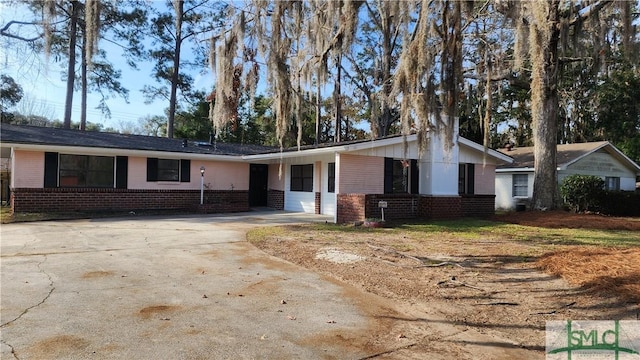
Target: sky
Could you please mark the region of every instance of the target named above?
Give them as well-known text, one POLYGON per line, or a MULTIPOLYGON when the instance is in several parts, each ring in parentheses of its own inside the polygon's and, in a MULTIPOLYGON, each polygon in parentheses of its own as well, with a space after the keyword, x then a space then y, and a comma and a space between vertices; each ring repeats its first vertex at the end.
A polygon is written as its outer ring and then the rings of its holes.
MULTIPOLYGON (((0 73, 9 75, 22 87, 25 95, 25 102, 29 102, 40 111, 51 114, 54 119, 62 120, 64 115, 66 84, 62 79, 63 75, 61 71, 65 58, 60 64, 55 58, 45 59, 44 55, 34 54, 24 50, 8 48, 4 43, 5 39, 0 39, 0 73)), ((138 119, 150 115, 164 115, 164 111, 169 106, 168 101, 156 101, 151 104, 145 104, 145 99, 140 90, 146 85, 159 85, 152 76, 153 64, 149 62, 138 62, 138 70, 131 69, 126 63, 119 48, 101 40, 98 46, 109 54, 108 60, 113 63, 115 69, 122 70, 122 76, 120 80, 123 86, 129 90, 129 104, 121 97, 113 97, 106 101, 111 111, 111 118, 107 118, 100 110, 96 108, 100 100, 100 94, 88 94, 87 121, 118 129, 125 125, 138 125, 138 119)), ((7 2, 0 0, 0 27, 12 20, 20 20, 29 21, 32 15, 27 11, 15 6, 10 6, 7 2)), ((195 80, 194 87, 201 90, 211 89, 213 85, 213 78, 204 65, 202 70, 190 73, 195 80)), ((72 122, 80 122, 80 91, 74 95, 72 110, 72 122)), ((183 52, 183 56, 188 56, 187 52, 183 52)))

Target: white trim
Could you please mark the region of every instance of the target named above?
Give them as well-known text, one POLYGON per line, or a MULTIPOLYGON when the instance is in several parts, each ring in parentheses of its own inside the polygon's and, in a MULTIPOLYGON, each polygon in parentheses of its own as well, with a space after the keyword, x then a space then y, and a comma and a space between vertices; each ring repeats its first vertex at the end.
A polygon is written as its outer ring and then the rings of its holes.
MULTIPOLYGON (((463 137, 459 137, 458 141, 460 145, 463 145, 475 150, 482 152, 486 151, 485 150, 484 146, 476 143, 470 140, 463 137)), ((487 148, 487 154, 493 157, 508 163, 510 164, 513 163, 514 159, 507 155, 495 150, 487 148)))
MULTIPOLYGON (((531 168, 527 167, 525 168, 508 168, 496 169, 496 173, 502 173, 521 172, 534 172, 534 168, 531 168)), ((559 171, 564 170, 559 167, 555 170, 559 171)))

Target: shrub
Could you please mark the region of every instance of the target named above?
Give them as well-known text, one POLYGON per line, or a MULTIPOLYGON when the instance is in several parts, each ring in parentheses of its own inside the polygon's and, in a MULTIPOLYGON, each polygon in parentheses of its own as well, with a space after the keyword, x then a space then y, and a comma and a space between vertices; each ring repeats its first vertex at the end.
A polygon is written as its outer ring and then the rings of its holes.
POLYGON ((628 191, 603 191, 600 197, 598 206, 601 213, 616 216, 640 216, 640 193, 628 191))
POLYGON ((597 176, 585 175, 570 175, 564 179, 560 187, 560 193, 565 204, 574 212, 597 211, 599 210, 599 205, 604 190, 604 180, 597 176))

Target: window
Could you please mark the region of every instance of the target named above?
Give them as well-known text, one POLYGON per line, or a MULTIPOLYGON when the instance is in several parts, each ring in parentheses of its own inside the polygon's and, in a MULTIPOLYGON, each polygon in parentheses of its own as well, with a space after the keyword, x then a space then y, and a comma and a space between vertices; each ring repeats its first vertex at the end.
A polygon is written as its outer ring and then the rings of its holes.
POLYGON ((291 165, 291 180, 290 189, 291 191, 312 192, 313 190, 313 164, 306 165, 291 165))
POLYGON ((384 193, 406 193, 417 194, 419 189, 418 183, 419 181, 417 161, 415 159, 403 160, 398 160, 391 158, 384 158, 384 193))
POLYGON ((335 193, 335 163, 328 163, 328 175, 327 179, 328 183, 328 192, 331 193, 335 193))
POLYGON ((77 155, 59 154, 59 187, 114 187, 114 175, 115 157, 99 156, 77 155))
POLYGON ((409 167, 409 162, 404 160, 393 160, 393 193, 408 193, 409 167))
POLYGON ((618 177, 605 177, 605 189, 608 190, 612 191, 616 191, 620 190, 620 178, 618 177))
POLYGON ((528 174, 513 174, 512 177, 513 188, 512 189, 512 197, 528 197, 528 174))
POLYGON ((475 168, 474 164, 461 163, 463 164, 459 164, 458 185, 458 190, 459 194, 474 194, 474 180, 475 176, 474 172, 475 168))
POLYGON ((150 182, 158 181, 177 182, 190 182, 190 160, 167 159, 149 158, 147 160, 147 181, 150 182))

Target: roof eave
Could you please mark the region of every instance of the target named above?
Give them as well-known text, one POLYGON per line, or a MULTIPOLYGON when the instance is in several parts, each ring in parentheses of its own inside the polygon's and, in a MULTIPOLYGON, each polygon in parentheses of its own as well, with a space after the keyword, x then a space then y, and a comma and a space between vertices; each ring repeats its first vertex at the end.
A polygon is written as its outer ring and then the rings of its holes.
MULTIPOLYGON (((514 159, 513 158, 498 151, 491 149, 487 148, 487 154, 501 161, 505 162, 509 164, 513 163, 514 159)), ((484 153, 485 149, 483 146, 463 137, 459 137, 459 142, 460 144, 471 148, 484 153)))
POLYGON ((77 153, 85 155, 120 156, 129 156, 150 157, 183 159, 185 158, 197 160, 213 160, 243 162, 242 158, 237 155, 223 155, 217 154, 195 153, 168 151, 148 150, 130 149, 80 146, 54 145, 35 144, 13 143, 7 143, 3 142, 1 147, 7 147, 19 150, 30 151, 57 152, 65 153, 77 153))

